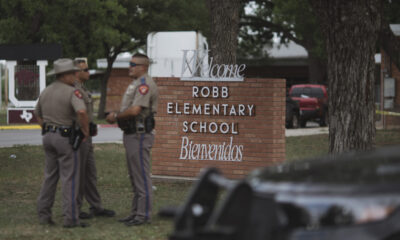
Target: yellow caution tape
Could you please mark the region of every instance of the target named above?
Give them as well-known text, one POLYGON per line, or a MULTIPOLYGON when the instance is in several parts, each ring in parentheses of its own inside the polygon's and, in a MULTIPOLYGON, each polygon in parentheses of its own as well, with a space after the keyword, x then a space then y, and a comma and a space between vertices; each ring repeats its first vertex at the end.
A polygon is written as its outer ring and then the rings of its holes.
POLYGON ((400 113, 396 112, 392 112, 386 111, 376 110, 376 113, 379 114, 393 116, 400 116, 400 113))
POLYGON ((3 126, 0 126, 0 130, 10 130, 27 129, 40 129, 42 128, 38 125, 7 125, 3 126))

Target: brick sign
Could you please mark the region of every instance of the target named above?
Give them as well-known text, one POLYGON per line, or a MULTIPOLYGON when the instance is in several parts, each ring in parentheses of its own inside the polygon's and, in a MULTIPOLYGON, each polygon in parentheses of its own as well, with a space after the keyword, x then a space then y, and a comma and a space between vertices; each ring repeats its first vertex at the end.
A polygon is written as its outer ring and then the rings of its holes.
POLYGON ((8 108, 7 110, 7 114, 8 124, 32 124, 37 123, 37 120, 34 114, 34 109, 32 108, 8 108))
MULTIPOLYGON (((229 81, 224 74, 225 81, 187 81, 191 79, 169 78, 154 78, 159 88, 159 101, 158 112, 156 116, 156 135, 155 142, 152 152, 152 174, 157 175, 187 177, 196 177, 202 168, 211 166, 219 168, 229 178, 241 178, 254 169, 283 161, 285 157, 285 89, 286 83, 284 79, 243 79, 239 81, 229 81)), ((209 71, 226 71, 217 66, 209 71)), ((241 70, 239 65, 236 72, 241 70)))

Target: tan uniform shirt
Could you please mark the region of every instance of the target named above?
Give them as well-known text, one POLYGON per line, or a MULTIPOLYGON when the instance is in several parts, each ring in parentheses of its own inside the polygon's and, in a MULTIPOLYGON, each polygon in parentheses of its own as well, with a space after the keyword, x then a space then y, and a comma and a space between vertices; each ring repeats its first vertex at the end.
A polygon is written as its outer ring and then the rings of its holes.
POLYGON ((146 74, 134 80, 128 87, 123 97, 121 106, 120 111, 123 112, 128 108, 134 106, 141 106, 142 110, 139 116, 145 118, 151 114, 151 113, 155 114, 157 112, 158 100, 158 89, 156 84, 153 80, 149 75, 146 74))
POLYGON ((83 99, 86 107, 88 116, 89 118, 89 122, 93 122, 93 117, 94 119, 93 112, 93 103, 92 99, 91 94, 84 86, 81 82, 77 81, 75 84, 75 86, 82 94, 83 99))
POLYGON ((35 115, 43 119, 43 122, 47 124, 59 126, 71 126, 74 120, 76 122, 76 112, 80 110, 86 110, 85 103, 84 104, 82 93, 77 89, 71 86, 57 80, 49 85, 40 95, 39 100, 36 106, 35 111, 35 115))

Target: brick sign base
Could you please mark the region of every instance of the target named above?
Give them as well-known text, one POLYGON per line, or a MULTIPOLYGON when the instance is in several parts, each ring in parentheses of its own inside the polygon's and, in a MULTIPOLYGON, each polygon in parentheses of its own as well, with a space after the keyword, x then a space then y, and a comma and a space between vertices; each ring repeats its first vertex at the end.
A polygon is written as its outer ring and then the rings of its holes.
POLYGON ((37 124, 37 120, 34 114, 34 108, 8 108, 7 111, 7 119, 8 119, 7 123, 10 124, 37 124))
POLYGON ((203 167, 218 167, 227 178, 242 178, 254 169, 281 162, 285 160, 285 109, 286 83, 284 79, 246 79, 242 82, 204 82, 182 81, 178 78, 154 78, 159 88, 159 101, 158 112, 156 116, 156 137, 152 152, 152 175, 187 177, 196 177, 203 167))

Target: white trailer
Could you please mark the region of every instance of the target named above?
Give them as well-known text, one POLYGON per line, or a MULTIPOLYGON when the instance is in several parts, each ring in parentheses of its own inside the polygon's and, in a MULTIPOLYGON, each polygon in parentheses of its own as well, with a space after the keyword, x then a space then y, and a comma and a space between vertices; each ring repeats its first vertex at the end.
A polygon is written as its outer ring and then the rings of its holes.
POLYGON ((201 53, 207 55, 206 57, 200 56, 199 57, 203 62, 203 64, 208 64, 208 46, 206 39, 201 33, 194 31, 178 31, 176 32, 158 32, 150 33, 147 38, 147 54, 153 62, 150 66, 149 73, 152 77, 188 77, 184 75, 182 76, 183 50, 197 50, 201 53))

